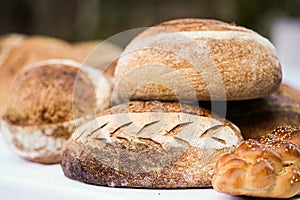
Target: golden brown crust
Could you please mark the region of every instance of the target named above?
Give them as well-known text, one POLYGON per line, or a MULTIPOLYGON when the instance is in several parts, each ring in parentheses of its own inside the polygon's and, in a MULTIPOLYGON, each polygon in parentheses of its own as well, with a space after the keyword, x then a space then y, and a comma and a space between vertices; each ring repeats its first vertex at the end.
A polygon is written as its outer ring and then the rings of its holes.
MULTIPOLYGON (((55 38, 40 36, 27 36, 16 34, 10 34, 0 37, 0 97, 1 95, 0 104, 0 117, 4 113, 7 103, 7 99, 9 94, 9 90, 13 81, 19 73, 32 67, 34 63, 50 59, 70 59, 79 62, 85 61, 91 50, 99 44, 99 41, 94 41, 75 44, 73 45, 65 41, 55 38)), ((93 56, 93 58, 88 58, 92 67, 103 70, 107 68, 104 72, 106 75, 113 76, 114 70, 115 70, 116 60, 110 63, 113 59, 117 58, 121 51, 118 47, 106 42, 105 44, 101 43, 101 51, 97 50, 96 54, 99 56, 93 56)))
POLYGON ((173 101, 179 99, 191 101, 222 100, 238 100, 253 99, 267 96, 276 91, 279 87, 281 80, 281 67, 274 47, 267 39, 252 31, 236 26, 224 23, 207 20, 193 19, 183 19, 163 23, 160 29, 160 25, 147 29, 131 41, 131 42, 126 48, 118 61, 115 74, 116 79, 119 85, 119 93, 125 98, 136 100, 158 100, 173 101))
POLYGON ((0 114, 2 115, 6 109, 8 94, 9 96, 9 90, 15 78, 21 71, 25 70, 30 67, 33 63, 44 60, 54 58, 67 58, 76 60, 76 55, 70 44, 61 40, 47 37, 37 36, 33 36, 31 37, 27 37, 21 41, 18 45, 13 48, 6 57, 1 64, 0 69, 0 94, 1 98, 0 105, 0 114))
POLYGON ((91 184, 119 187, 169 188, 205 187, 210 186, 210 181, 211 177, 214 172, 213 168, 215 160, 235 146, 242 139, 237 128, 228 122, 216 117, 211 116, 210 112, 203 109, 175 103, 153 101, 155 102, 133 102, 115 107, 98 114, 99 117, 93 121, 79 128, 73 135, 69 142, 65 147, 63 152, 61 165, 66 176, 70 178, 91 184), (190 123, 198 122, 200 118, 199 127, 208 127, 209 130, 196 131, 196 135, 193 136, 194 129, 189 129, 190 123), (183 122, 187 119, 195 119, 195 121, 183 122), (222 132, 225 138, 221 139, 222 135, 216 136, 222 132), (225 141, 227 137, 232 139, 232 141, 225 141), (143 129, 135 129, 141 125, 143 129), (177 122, 180 118, 184 121, 177 122), (217 122, 218 126, 212 125, 217 122), (211 122, 205 122, 206 119, 211 122), (191 138, 195 136, 195 140, 191 138))
POLYGON ((84 116, 93 112, 91 105, 95 105, 95 96, 92 83, 89 80, 87 76, 80 72, 81 77, 77 77, 78 70, 79 69, 60 64, 62 65, 46 65, 39 67, 37 67, 25 72, 18 77, 14 83, 8 100, 9 104, 5 116, 7 120, 16 125, 24 125, 53 124, 72 120, 73 118, 74 112, 76 112, 76 116, 84 116), (84 91, 81 96, 82 99, 78 98, 73 99, 73 91, 75 80, 81 83, 78 84, 82 87, 80 92, 84 91), (72 113, 72 105, 76 105, 73 109, 72 113))
POLYGON ((208 19, 184 18, 186 19, 177 19, 165 22, 162 23, 155 26, 156 27, 174 31, 224 31, 228 30, 235 31, 240 31, 251 32, 250 30, 234 25, 236 24, 231 24, 216 20, 208 19))
POLYGON ((299 193, 300 191, 300 130, 289 127, 279 127, 271 133, 256 140, 258 141, 250 139, 243 142, 233 153, 222 156, 216 165, 216 173, 212 181, 213 187, 218 191, 236 195, 243 195, 259 197, 278 198, 289 198, 299 193))
POLYGON ((9 102, 7 110, 1 122, 3 136, 8 145, 11 146, 16 154, 28 160, 47 164, 58 163, 60 160, 61 149, 74 131, 76 127, 89 119, 95 110, 105 109, 109 105, 110 95, 110 87, 104 76, 100 86, 95 89, 95 79, 101 72, 97 70, 87 67, 80 73, 78 73, 81 65, 71 60, 48 60, 35 64, 33 67, 22 73, 16 78, 9 97, 9 102))

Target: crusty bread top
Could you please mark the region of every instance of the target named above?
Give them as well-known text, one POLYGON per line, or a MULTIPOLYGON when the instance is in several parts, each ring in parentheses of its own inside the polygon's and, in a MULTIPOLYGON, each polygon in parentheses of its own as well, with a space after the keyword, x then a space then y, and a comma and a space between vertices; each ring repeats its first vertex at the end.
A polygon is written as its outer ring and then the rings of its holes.
POLYGON ((185 31, 208 31, 206 30, 213 31, 223 31, 227 30, 236 31, 240 31, 251 32, 250 30, 239 26, 234 25, 236 24, 231 24, 216 20, 208 19, 184 18, 186 19, 176 19, 161 23, 154 27, 165 28, 169 30, 180 31, 180 32, 185 31))
POLYGON ((188 148, 193 147, 203 149, 215 150, 232 149, 236 147, 243 139, 238 128, 230 122, 217 116, 212 116, 210 112, 204 109, 172 102, 165 102, 154 101, 150 102, 131 102, 114 107, 99 114, 97 118, 88 123, 83 125, 76 130, 72 137, 73 141, 80 142, 94 148, 99 148, 99 139, 108 143, 117 144, 121 143, 130 149, 133 146, 147 145, 149 147, 157 149, 182 148, 188 148))
POLYGON ((213 20, 189 19, 182 19, 169 21, 147 29, 131 41, 122 54, 118 62, 115 73, 116 80, 119 84, 119 93, 125 98, 129 98, 135 100, 160 100, 173 101, 178 99, 182 99, 191 101, 204 100, 238 100, 253 99, 269 95, 278 89, 281 81, 281 67, 274 46, 265 38, 255 32, 245 28, 213 20))
MULTIPOLYGON (((212 114, 209 110, 204 109, 200 107, 187 105, 185 104, 181 104, 177 102, 172 102, 150 101, 130 101, 130 102, 116 106, 113 107, 107 110, 97 113, 97 116, 103 116, 116 114, 129 113, 134 113, 153 112, 157 112, 166 113, 171 112, 180 113, 185 113, 209 118, 213 118, 217 120, 222 122, 224 125, 229 127, 238 135, 239 135, 240 131, 239 128, 229 121, 212 114)), ((238 136, 241 138, 238 139, 242 140, 242 136, 238 136)))
POLYGON ((73 137, 75 140, 80 139, 81 142, 93 145, 97 148, 97 141, 94 145, 92 138, 102 140, 106 140, 107 143, 111 143, 123 141, 125 144, 133 142, 143 144, 157 148, 183 147, 187 148, 192 147, 217 150, 227 148, 235 148, 240 142, 240 136, 229 127, 223 125, 223 123, 215 119, 191 114, 171 112, 166 113, 158 112, 142 112, 140 113, 126 113, 102 116, 91 122, 79 128, 73 137))
POLYGON ((27 125, 48 124, 69 121, 73 119, 73 115, 80 116, 91 113, 93 108, 95 108, 90 106, 95 104, 95 97, 93 85, 88 77, 82 73, 78 73, 78 68, 62 64, 50 64, 32 68, 19 75, 11 88, 11 92, 9 96, 8 107, 5 116, 5 118, 14 124, 27 125), (75 80, 81 89, 76 91, 82 94, 73 95, 73 91, 75 80), (72 113, 72 105, 73 106, 73 112, 72 113))

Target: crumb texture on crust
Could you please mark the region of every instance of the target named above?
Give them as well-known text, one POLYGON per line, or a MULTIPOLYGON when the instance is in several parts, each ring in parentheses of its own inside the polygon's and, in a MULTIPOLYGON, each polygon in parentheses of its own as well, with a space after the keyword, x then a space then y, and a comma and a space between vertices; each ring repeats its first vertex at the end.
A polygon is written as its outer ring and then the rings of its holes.
POLYGON ((190 106, 181 106, 177 103, 149 102, 131 102, 127 105, 121 105, 104 112, 97 118, 89 123, 82 126, 75 132, 63 151, 61 165, 66 176, 70 178, 91 184, 120 187, 166 188, 206 187, 211 185, 210 181, 213 174, 215 161, 222 155, 233 150, 242 140, 238 129, 232 128, 226 125, 219 118, 215 118, 203 109, 197 109, 190 106), (194 114, 179 112, 183 110, 188 112, 186 108, 194 110, 194 114), (159 112, 162 110, 169 110, 169 112, 159 112), (203 115, 196 115, 197 112, 203 115))
POLYGON ((216 172, 212 180, 212 184, 215 189, 221 192, 236 195, 244 195, 257 197, 280 198, 289 198, 299 194, 300 190, 300 130, 290 127, 279 127, 271 133, 262 137, 257 140, 249 139, 240 144, 233 153, 223 155, 217 162, 216 167, 216 172))

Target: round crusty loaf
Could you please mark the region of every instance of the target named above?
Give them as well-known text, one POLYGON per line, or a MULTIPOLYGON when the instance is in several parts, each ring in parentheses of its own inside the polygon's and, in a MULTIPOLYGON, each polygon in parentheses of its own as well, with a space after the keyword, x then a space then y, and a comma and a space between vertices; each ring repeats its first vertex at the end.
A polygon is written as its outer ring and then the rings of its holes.
POLYGON ((276 198, 290 198, 300 193, 300 131, 290 127, 279 127, 271 133, 256 140, 250 139, 245 141, 232 153, 222 156, 216 165, 216 173, 212 180, 213 187, 218 191, 235 195, 243 195, 259 197, 276 198))
POLYGON ((30 68, 37 62, 52 59, 70 59, 78 62, 82 62, 87 65, 103 71, 105 75, 113 76, 116 63, 116 58, 121 54, 121 49, 114 45, 108 42, 93 41, 71 44, 65 41, 55 38, 43 36, 28 36, 17 34, 8 34, 0 37, 0 114, 1 117, 7 107, 7 100, 10 87, 15 77, 17 76, 23 71, 30 68))
POLYGON ((267 97, 262 98, 253 100, 241 101, 237 101, 227 102, 227 113, 226 118, 233 122, 240 128, 243 135, 245 139, 256 139, 271 132, 275 127, 282 126, 291 126, 300 128, 300 102, 299 100, 300 92, 297 90, 283 84, 279 91, 267 97))
POLYGON ((2 130, 7 142, 17 154, 26 159, 31 161, 43 163, 56 163, 60 161, 60 152, 64 144, 78 125, 92 117, 95 111, 105 109, 110 106, 111 88, 104 75, 98 85, 97 75, 101 75, 100 71, 87 67, 82 67, 83 71, 79 73, 80 64, 70 60, 47 60, 37 64, 19 75, 16 79, 13 85, 8 98, 8 105, 2 121, 2 130))
POLYGON ((115 77, 118 83, 118 91, 123 98, 137 100, 164 100, 173 101, 178 99, 183 100, 195 101, 200 100, 239 100, 252 99, 267 96, 278 89, 281 81, 281 67, 276 54, 274 46, 265 38, 255 32, 245 28, 215 20, 193 19, 179 19, 162 23, 156 26, 147 29, 130 42, 119 59, 116 68, 115 77))
POLYGON ((66 176, 72 179, 91 184, 118 187, 168 188, 206 187, 211 185, 211 178, 214 173, 214 166, 217 159, 222 155, 233 150, 240 143, 242 139, 238 128, 230 122, 216 116, 212 116, 209 111, 200 108, 168 102, 151 101, 149 102, 132 102, 114 107, 101 113, 96 119, 80 127, 72 136, 63 151, 61 165, 66 176))
POLYGON ((4 114, 7 104, 7 100, 9 93, 9 91, 14 79, 23 71, 29 68, 34 63, 45 60, 50 59, 70 59, 78 61, 77 58, 76 52, 73 50, 72 45, 62 40, 54 38, 39 36, 25 37, 21 37, 15 38, 15 35, 8 35, 8 37, 14 37, 18 43, 11 48, 4 46, 2 51, 1 47, 0 57, 4 56, 3 57, 0 66, 0 94, 1 98, 0 103, 0 115, 4 114))

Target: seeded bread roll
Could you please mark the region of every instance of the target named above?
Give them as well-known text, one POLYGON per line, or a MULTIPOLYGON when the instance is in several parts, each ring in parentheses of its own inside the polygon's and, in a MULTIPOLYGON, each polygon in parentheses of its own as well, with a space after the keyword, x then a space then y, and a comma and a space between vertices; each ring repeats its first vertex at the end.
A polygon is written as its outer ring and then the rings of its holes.
POLYGON ((264 136, 256 140, 250 139, 245 141, 232 153, 224 155, 219 159, 216 165, 216 173, 212 180, 213 187, 218 191, 235 195, 244 195, 257 197, 278 198, 289 198, 299 194, 300 190, 300 130, 289 127, 279 127, 270 134, 264 136))
POLYGON ((210 112, 201 108, 184 105, 178 103, 151 101, 149 102, 132 102, 114 107, 101 113, 96 119, 80 127, 73 135, 64 149, 61 163, 63 171, 67 177, 83 182, 96 185, 119 187, 165 188, 207 187, 211 185, 211 178, 214 173, 215 161, 222 155, 233 150, 242 140, 239 129, 230 122, 216 116, 212 116, 210 112))
POLYGON ((160 100, 173 101, 178 99, 191 101, 204 100, 238 100, 253 99, 267 96, 278 89, 281 81, 281 67, 274 46, 265 38, 255 32, 245 28, 215 20, 195 19, 179 19, 162 23, 147 29, 131 41, 122 54, 119 60, 116 68, 115 77, 118 84, 118 90, 121 96, 126 99, 139 100, 160 100))
POLYGON ((110 105, 111 88, 104 75, 98 83, 97 75, 101 75, 100 71, 87 67, 81 68, 85 71, 79 73, 80 64, 70 60, 47 60, 37 64, 17 77, 10 92, 7 109, 3 117, 2 124, 2 131, 6 141, 19 156, 31 161, 50 164, 59 162, 62 147, 75 129, 77 125, 82 123, 92 117, 97 110, 107 109, 110 105))

